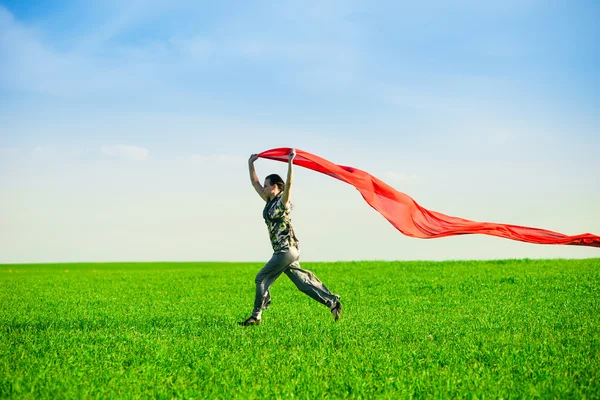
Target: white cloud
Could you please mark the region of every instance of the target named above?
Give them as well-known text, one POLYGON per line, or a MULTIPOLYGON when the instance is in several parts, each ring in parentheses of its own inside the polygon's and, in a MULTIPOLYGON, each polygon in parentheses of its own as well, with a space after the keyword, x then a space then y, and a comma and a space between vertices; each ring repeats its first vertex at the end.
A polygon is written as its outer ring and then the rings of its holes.
POLYGON ((110 157, 116 158, 124 160, 135 161, 143 161, 149 159, 149 150, 145 148, 136 146, 124 145, 113 145, 111 146, 102 146, 102 153, 110 157))

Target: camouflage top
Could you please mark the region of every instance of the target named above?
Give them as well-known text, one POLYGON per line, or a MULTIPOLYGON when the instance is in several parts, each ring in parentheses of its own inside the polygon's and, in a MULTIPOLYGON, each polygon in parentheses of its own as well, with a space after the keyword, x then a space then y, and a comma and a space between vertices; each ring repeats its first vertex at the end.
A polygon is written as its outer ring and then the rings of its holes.
POLYGON ((291 208, 290 204, 284 205, 282 199, 282 195, 280 194, 271 200, 267 200, 263 213, 263 217, 268 228, 269 234, 273 249, 275 253, 288 249, 290 247, 298 247, 299 242, 292 228, 290 216, 291 208))

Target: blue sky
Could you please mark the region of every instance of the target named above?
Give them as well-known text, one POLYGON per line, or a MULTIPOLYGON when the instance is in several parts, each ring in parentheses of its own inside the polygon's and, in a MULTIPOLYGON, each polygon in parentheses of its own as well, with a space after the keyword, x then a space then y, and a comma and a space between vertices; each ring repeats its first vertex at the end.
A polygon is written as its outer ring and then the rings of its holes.
MULTIPOLYGON (((369 2, 347 1, 214 2, 158 1, 0 1, 0 179, 2 234, 0 241, 0 262, 158 260, 263 260, 271 254, 260 212, 262 205, 249 184, 245 165, 248 154, 275 147, 298 147, 337 162, 369 171, 433 210, 470 219, 534 226, 571 234, 600 232, 598 158, 600 151, 600 53, 598 49, 600 3, 591 1, 478 1, 369 2)), ((303 243, 304 260, 373 259, 452 259, 532 257, 598 257, 596 249, 530 245, 480 236, 419 241, 402 236, 368 206, 353 189, 310 172, 298 170, 293 220, 303 243)), ((260 160, 257 165, 261 177, 271 172, 285 173, 283 164, 260 160)))

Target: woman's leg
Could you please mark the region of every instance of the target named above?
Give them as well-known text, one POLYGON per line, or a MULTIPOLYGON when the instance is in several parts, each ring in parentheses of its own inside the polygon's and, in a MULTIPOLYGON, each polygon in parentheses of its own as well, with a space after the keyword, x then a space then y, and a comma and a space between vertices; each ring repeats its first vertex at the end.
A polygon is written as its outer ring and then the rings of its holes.
POLYGON ((317 301, 331 308, 335 306, 341 296, 332 294, 326 286, 310 271, 301 268, 298 260, 295 260, 285 271, 286 274, 292 281, 296 285, 298 289, 317 301))
POLYGON ((273 283, 292 262, 297 259, 297 254, 289 251, 283 251, 273 255, 271 259, 266 264, 258 273, 255 278, 256 292, 254 307, 252 314, 256 319, 260 319, 261 314, 270 298, 269 288, 273 283))

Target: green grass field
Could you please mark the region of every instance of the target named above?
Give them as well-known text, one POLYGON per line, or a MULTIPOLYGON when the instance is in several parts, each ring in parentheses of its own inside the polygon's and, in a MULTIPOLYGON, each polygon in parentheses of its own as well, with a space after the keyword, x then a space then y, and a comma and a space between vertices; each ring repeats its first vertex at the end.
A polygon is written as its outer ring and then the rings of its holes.
POLYGON ((285 275, 272 286, 273 306, 263 314, 263 325, 243 328, 235 324, 249 315, 253 304, 254 278, 262 263, 180 263, 0 265, 0 398, 284 398, 348 397, 353 398, 600 398, 600 259, 582 260, 518 260, 467 262, 375 262, 303 263, 303 267, 312 270, 335 293, 340 294, 344 307, 342 319, 335 324, 328 309, 298 291, 285 275))

